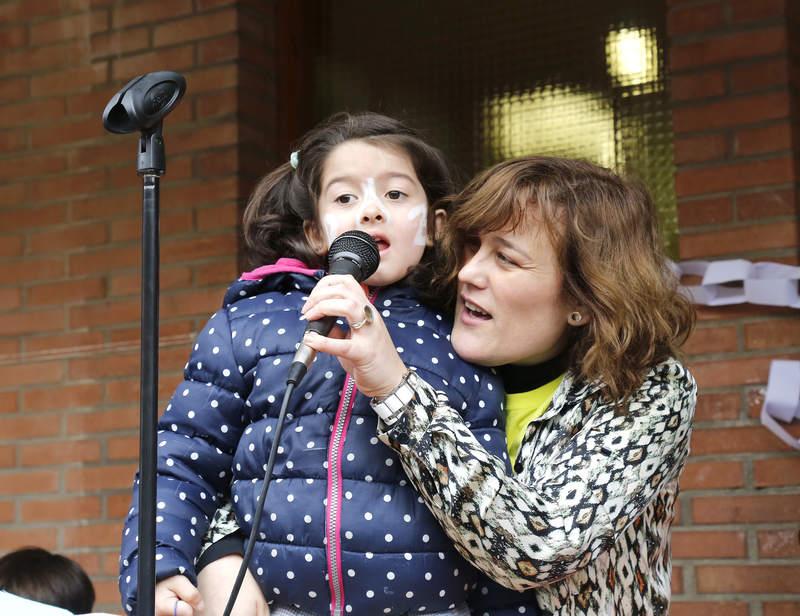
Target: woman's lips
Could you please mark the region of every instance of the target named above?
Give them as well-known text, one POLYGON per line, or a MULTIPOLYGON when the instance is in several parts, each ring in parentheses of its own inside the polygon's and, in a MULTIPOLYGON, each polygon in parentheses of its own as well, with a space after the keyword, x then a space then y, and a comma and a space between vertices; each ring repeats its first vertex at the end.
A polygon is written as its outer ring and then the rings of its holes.
POLYGON ((491 320, 492 316, 480 307, 480 306, 462 298, 462 320, 467 320, 464 322, 481 322, 491 320))

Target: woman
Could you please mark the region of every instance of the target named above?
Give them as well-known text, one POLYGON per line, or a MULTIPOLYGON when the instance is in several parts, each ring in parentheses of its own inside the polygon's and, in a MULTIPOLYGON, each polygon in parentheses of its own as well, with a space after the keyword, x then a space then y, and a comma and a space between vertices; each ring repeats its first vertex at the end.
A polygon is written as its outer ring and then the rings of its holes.
MULTIPOLYGON (((669 537, 681 469, 687 456, 696 394, 694 379, 675 357, 691 329, 694 314, 687 300, 678 294, 660 247, 653 204, 645 190, 589 163, 553 158, 527 158, 504 162, 478 176, 454 201, 446 241, 453 264, 444 282, 458 282, 452 344, 464 360, 498 368, 507 390, 508 436, 516 477, 505 477, 502 464, 474 438, 447 399, 405 366, 376 314, 373 323, 340 340, 311 335, 305 341, 317 350, 337 355, 381 418, 380 438, 397 452, 411 480, 463 556, 495 580, 517 590, 536 588, 540 608, 550 614, 667 614, 671 571, 669 537)), ((314 290, 304 310, 308 320, 335 314, 355 321, 363 314, 366 299, 357 284, 345 277, 328 277, 314 290)))

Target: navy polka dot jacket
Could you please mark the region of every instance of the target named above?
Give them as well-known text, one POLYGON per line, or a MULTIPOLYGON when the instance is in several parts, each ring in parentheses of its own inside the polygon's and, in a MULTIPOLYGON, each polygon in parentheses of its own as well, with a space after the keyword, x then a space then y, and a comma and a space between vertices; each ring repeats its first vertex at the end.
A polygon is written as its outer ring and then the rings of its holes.
MULTIPOLYGON (((460 557, 405 476, 395 453, 376 438, 377 417, 333 356, 321 353, 293 395, 250 568, 269 602, 296 606, 315 614, 396 614, 437 612, 465 602, 502 605, 526 603, 519 594, 491 585, 460 557)), ((158 580, 181 573, 196 583, 194 565, 208 524, 221 500, 231 498, 239 525, 249 534, 278 415, 288 368, 307 322, 299 320, 299 310, 322 272, 306 271, 298 261, 283 260, 245 275, 228 289, 223 308, 213 315, 198 336, 181 382, 159 421, 158 449, 156 570, 158 580)), ((450 323, 440 315, 420 305, 410 289, 396 286, 379 290, 374 299, 404 360, 429 383, 442 390, 486 448, 505 460, 507 456, 501 406, 503 395, 498 378, 457 358, 449 343, 450 323)), ((120 585, 125 612, 135 614, 136 572, 137 493, 134 485, 133 503, 123 531, 120 585)), ((513 608, 481 609, 479 613, 506 614, 513 608)))

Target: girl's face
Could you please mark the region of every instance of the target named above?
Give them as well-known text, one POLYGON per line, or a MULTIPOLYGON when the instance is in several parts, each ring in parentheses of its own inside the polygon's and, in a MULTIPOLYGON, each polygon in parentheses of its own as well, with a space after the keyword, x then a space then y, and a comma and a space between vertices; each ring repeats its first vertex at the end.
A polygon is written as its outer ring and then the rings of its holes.
POLYGON ((554 247, 543 227, 530 216, 519 228, 483 234, 467 244, 465 262, 458 275, 459 287, 452 341, 454 347, 461 357, 471 362, 487 366, 510 364, 538 364, 559 354, 566 346, 569 313, 574 309, 564 297, 562 274, 554 247))
POLYGON ((360 140, 352 140, 341 144, 331 151, 323 166, 317 210, 319 225, 307 225, 306 231, 310 242, 319 255, 324 255, 335 238, 345 231, 359 229, 369 233, 377 243, 380 253, 380 265, 375 274, 365 282, 373 287, 393 284, 406 276, 410 268, 418 264, 429 241, 427 199, 410 159, 402 150, 373 144, 360 140))

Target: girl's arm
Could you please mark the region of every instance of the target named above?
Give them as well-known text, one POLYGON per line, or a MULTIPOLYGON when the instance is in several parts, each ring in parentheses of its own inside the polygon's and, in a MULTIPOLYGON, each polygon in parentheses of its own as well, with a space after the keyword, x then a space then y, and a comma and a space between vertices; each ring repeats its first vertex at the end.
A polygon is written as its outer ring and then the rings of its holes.
MULTIPOLYGON (((228 493, 231 477, 231 461, 243 429, 243 411, 248 389, 231 344, 231 330, 226 311, 222 310, 213 315, 196 339, 191 357, 185 367, 183 382, 179 384, 159 421, 157 438, 156 577, 160 580, 176 575, 183 575, 195 584, 194 564, 211 517, 219 505, 219 496, 228 493)), ((134 612, 137 593, 138 543, 138 476, 135 482, 131 507, 124 525, 120 558, 120 589, 125 609, 129 613, 134 612)))
POLYGON ((629 403, 626 412, 618 416, 610 407, 597 413, 571 438, 569 446, 550 459, 530 461, 525 477, 506 477, 502 463, 483 448, 465 427, 457 413, 426 383, 411 373, 398 394, 406 396, 397 421, 380 435, 384 442, 399 452, 406 472, 462 555, 491 578, 508 587, 521 590, 551 583, 574 573, 611 547, 618 536, 642 513, 664 484, 677 478, 686 457, 696 390, 692 378, 676 361, 658 365, 629 403))

